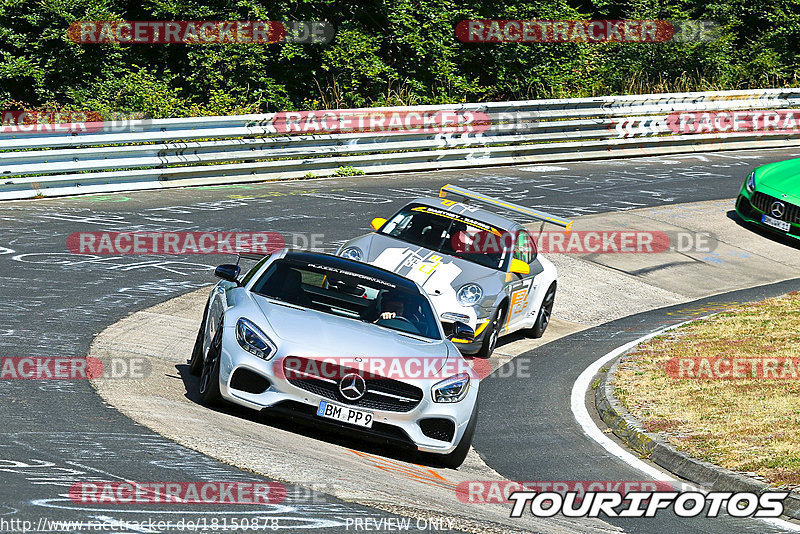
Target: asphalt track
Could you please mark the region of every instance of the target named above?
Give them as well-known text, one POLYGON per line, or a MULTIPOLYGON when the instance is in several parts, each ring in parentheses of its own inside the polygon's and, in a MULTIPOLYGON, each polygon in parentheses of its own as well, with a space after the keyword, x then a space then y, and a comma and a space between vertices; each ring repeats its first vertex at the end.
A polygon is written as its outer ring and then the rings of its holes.
MULTIPOLYGON (((517 357, 481 383, 481 399, 483 413, 503 415, 480 420, 473 445, 487 464, 511 481, 559 481, 566 480, 599 481, 614 480, 637 481, 650 479, 604 450, 586 436, 572 414, 569 395, 565 395, 583 370, 600 357, 623 345, 662 328, 707 315, 710 311, 733 307, 743 302, 760 300, 800 289, 800 278, 751 289, 735 291, 682 304, 633 315, 561 338, 517 357), (536 379, 516 378, 514 367, 528 369, 536 379)), ((653 518, 603 518, 607 522, 633 533, 716 532, 783 532, 761 521, 726 518, 680 518, 666 511, 653 518)), ((587 403, 594 404, 593 393, 587 396, 587 403)), ((604 429, 604 424, 595 417, 597 425, 604 429)), ((589 413, 596 417, 596 411, 590 408, 589 413)))
MULTIPOLYGON (((94 334, 130 313, 209 283, 211 267, 227 257, 85 256, 70 254, 65 241, 73 231, 274 231, 295 236, 298 245, 311 234, 320 234, 329 251, 345 240, 364 232, 371 217, 389 214, 410 198, 434 193, 442 183, 453 182, 571 218, 579 215, 734 196, 750 167, 799 155, 796 149, 688 155, 418 174, 406 174, 121 194, 9 203, 0 206, 0 295, 4 308, 0 331, 0 357, 85 356, 94 334)), ((253 475, 209 459, 144 429, 101 402, 87 382, 4 380, 0 384, 2 426, 0 444, 0 531, 19 531, 1 520, 92 519, 138 532, 162 531, 130 523, 150 516, 174 521, 202 516, 265 516, 264 510, 156 510, 152 508, 122 513, 107 505, 80 509, 63 496, 75 480, 254 480, 253 475)), ((546 385, 567 408, 571 381, 585 366, 590 351, 603 354, 601 347, 625 342, 612 331, 594 329, 588 338, 568 338, 598 345, 590 350, 562 345, 567 351, 524 404, 508 402, 492 391, 492 379, 487 380, 483 418, 475 442, 477 449, 497 471, 516 480, 591 479, 581 465, 591 466, 607 478, 637 480, 621 466, 603 459, 603 451, 587 443, 580 447, 571 442, 576 430, 537 424, 515 410, 524 410, 546 385), (518 440, 521 431, 528 436, 523 444, 498 443, 496 435, 518 440)), ((388 514, 326 497, 317 499, 314 492, 294 487, 289 503, 270 512, 288 531, 327 527, 336 531, 347 518, 384 517, 388 514)), ((731 531, 731 525, 721 521, 698 527, 709 532, 731 531)), ((754 531, 765 531, 763 523, 738 522, 736 531, 748 523, 754 531)), ((638 333, 648 325, 629 325, 638 333)), ((635 532, 641 525, 623 525, 635 532)))

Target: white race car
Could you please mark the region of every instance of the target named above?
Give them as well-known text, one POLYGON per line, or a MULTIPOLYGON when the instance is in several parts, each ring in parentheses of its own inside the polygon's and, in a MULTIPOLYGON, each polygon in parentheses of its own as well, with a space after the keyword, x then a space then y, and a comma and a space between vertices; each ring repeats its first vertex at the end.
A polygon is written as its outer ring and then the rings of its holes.
POLYGON ((541 337, 549 324, 557 287, 557 272, 553 264, 537 253, 536 242, 523 225, 477 207, 478 203, 518 213, 571 230, 572 221, 448 184, 441 189, 440 198, 418 198, 387 219, 375 218, 371 224, 374 232, 346 242, 337 252, 341 256, 378 266, 416 281, 428 294, 447 333, 452 333, 455 322, 468 324, 475 332, 474 340, 454 338, 462 353, 490 357, 500 335, 521 330, 534 337, 541 337))

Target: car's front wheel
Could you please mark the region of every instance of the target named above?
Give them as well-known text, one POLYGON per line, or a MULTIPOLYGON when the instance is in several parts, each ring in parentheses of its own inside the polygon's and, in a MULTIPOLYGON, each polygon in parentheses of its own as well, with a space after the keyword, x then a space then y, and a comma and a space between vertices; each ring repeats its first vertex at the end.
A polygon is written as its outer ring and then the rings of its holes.
POLYGON ((435 461, 445 467, 456 469, 463 463, 469 451, 472 441, 477 423, 478 415, 478 403, 477 400, 473 408, 470 419, 464 434, 455 449, 450 454, 442 455, 435 461))
POLYGON ((222 399, 220 393, 219 382, 220 362, 223 326, 221 319, 217 331, 213 339, 203 362, 200 380, 200 399, 203 404, 210 406, 219 404, 222 399))
POLYGON ((189 363, 189 370, 192 375, 200 375, 203 367, 203 348, 205 333, 205 325, 208 313, 208 304, 204 311, 203 317, 196 339, 189 363))
POLYGON ((489 358, 492 354, 496 347, 504 319, 505 309, 501 304, 497 309, 486 327, 483 340, 480 348, 476 354, 476 356, 483 358, 489 358))

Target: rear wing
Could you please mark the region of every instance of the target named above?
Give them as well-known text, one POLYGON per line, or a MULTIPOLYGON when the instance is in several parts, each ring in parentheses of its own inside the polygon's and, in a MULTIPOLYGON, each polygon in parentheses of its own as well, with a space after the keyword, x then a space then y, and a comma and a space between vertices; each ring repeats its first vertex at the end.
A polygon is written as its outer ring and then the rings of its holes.
POLYGON ((441 188, 439 198, 451 198, 461 202, 467 203, 471 200, 488 205, 502 208, 532 217, 538 220, 560 226, 565 228, 565 233, 570 233, 572 225, 574 221, 554 216, 547 213, 513 203, 504 201, 494 198, 466 189, 451 184, 447 184, 441 188))

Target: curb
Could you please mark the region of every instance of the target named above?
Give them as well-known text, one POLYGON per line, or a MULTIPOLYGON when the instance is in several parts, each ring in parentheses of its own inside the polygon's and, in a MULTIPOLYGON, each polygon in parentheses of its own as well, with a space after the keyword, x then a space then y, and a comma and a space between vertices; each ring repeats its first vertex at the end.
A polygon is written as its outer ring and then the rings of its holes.
MULTIPOLYGON (((642 457, 650 460, 679 477, 714 491, 749 492, 760 494, 773 488, 767 483, 692 457, 675 449, 659 436, 644 430, 640 422, 632 416, 616 398, 613 392, 613 377, 624 354, 615 360, 608 372, 599 372, 600 384, 595 390, 595 407, 600 417, 614 434, 619 438, 631 449, 642 457)), ((793 490, 784 501, 784 516, 795 519, 800 519, 800 495, 793 490)))

